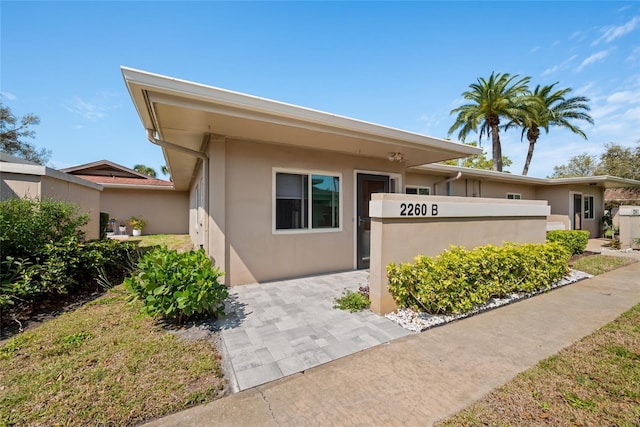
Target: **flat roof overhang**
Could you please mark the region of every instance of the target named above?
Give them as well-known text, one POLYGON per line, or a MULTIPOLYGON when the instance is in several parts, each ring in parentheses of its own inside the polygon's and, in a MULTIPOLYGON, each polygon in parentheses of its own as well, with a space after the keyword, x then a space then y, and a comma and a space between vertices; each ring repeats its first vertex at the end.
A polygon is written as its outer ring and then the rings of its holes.
POLYGON ((504 182, 518 184, 526 184, 536 186, 582 185, 594 186, 604 188, 640 187, 640 181, 605 175, 588 177, 556 178, 540 178, 487 170, 469 168, 438 164, 428 164, 410 168, 412 172, 437 175, 442 176, 455 176, 458 172, 462 172, 462 177, 481 179, 486 179, 487 181, 504 182))
MULTIPOLYGON (((407 167, 480 154, 480 149, 466 145, 305 108, 133 69, 122 66, 122 72, 128 89, 145 129, 154 130, 160 139, 196 151, 201 151, 208 136, 269 143, 369 157, 388 159, 391 153, 400 153, 407 167)), ((177 191, 188 189, 198 160, 195 156, 169 148, 162 148, 177 191)))

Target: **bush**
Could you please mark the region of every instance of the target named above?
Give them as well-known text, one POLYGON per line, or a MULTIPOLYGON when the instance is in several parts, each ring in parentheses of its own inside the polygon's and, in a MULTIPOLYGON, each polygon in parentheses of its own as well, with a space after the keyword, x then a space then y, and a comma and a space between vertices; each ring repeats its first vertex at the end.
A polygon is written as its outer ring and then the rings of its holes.
POLYGON ((0 310, 18 300, 33 302, 36 298, 53 297, 74 290, 82 290, 97 284, 104 286, 110 285, 110 278, 120 278, 132 262, 136 252, 135 245, 110 240, 83 242, 84 234, 80 228, 88 223, 88 215, 78 213, 78 206, 70 203, 45 200, 10 199, 0 202, 0 310))
POLYGON ((58 242, 70 237, 74 237, 81 241, 84 237, 84 233, 80 229, 88 223, 88 215, 78 213, 78 206, 71 203, 48 200, 40 201, 15 198, 0 202, 0 246, 2 250, 2 260, 9 256, 17 258, 28 258, 40 252, 47 243, 58 242))
POLYGON ((464 313, 494 297, 502 297, 514 292, 530 292, 548 287, 565 276, 570 255, 562 245, 556 243, 538 244, 507 244, 500 247, 489 245, 470 250, 458 246, 454 246, 432 259, 420 255, 415 258, 414 263, 390 264, 387 268, 389 283, 388 287, 398 306, 436 314, 464 313))
POLYGON ((212 263, 209 257, 202 250, 179 253, 175 250, 170 250, 165 247, 160 247, 146 253, 139 261, 137 266, 139 271, 132 274, 124 281, 125 287, 132 293, 131 300, 140 300, 142 304, 141 311, 149 316, 161 316, 172 319, 178 323, 182 323, 191 318, 209 316, 219 316, 224 314, 224 301, 228 295, 227 288, 217 280, 223 275, 212 263))
POLYGON ((4 305, 10 305, 15 298, 31 301, 39 297, 64 294, 74 290, 86 289, 97 284, 104 286, 109 284, 109 278, 121 276, 124 271, 128 270, 136 253, 136 249, 133 244, 114 240, 100 240, 88 242, 79 242, 76 237, 69 237, 61 242, 46 244, 42 250, 30 259, 7 257, 2 261, 2 286, 7 291, 5 294, 13 297, 4 299, 4 305))
POLYGON ((579 254, 583 253, 587 246, 590 234, 589 231, 583 230, 555 230, 547 232, 546 242, 558 242, 567 248, 571 254, 579 254))
POLYGON ((340 297, 335 298, 333 308, 338 308, 342 310, 348 310, 352 313, 365 309, 369 307, 371 302, 368 297, 361 292, 356 292, 349 290, 345 289, 340 297))

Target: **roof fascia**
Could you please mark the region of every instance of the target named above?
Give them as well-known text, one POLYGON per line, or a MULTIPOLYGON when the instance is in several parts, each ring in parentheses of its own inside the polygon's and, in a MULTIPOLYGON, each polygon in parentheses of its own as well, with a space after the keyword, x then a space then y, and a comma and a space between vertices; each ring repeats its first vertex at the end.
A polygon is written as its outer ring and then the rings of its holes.
MULTIPOLYGON (((209 109, 213 112, 223 112, 244 118, 267 117, 275 123, 281 122, 320 131, 344 134, 348 136, 355 136, 381 140, 395 145, 439 149, 458 153, 463 156, 476 155, 482 153, 481 149, 455 142, 423 135, 325 112, 205 85, 146 72, 125 67, 121 67, 127 86, 144 125, 154 122, 148 105, 141 105, 143 97, 139 96, 136 91, 153 90, 155 99, 159 101, 168 102, 169 97, 160 95, 178 96, 180 106, 201 109, 209 109)), ((171 102, 176 103, 175 99, 171 102)))

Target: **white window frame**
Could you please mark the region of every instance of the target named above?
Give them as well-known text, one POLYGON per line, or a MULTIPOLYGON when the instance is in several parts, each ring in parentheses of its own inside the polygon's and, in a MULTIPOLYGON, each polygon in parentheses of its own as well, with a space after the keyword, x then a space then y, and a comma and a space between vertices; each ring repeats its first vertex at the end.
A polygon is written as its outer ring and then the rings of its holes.
POLYGON ((319 170, 307 169, 272 168, 272 193, 271 197, 272 203, 272 234, 305 234, 342 232, 344 219, 343 216, 343 192, 344 187, 342 173, 319 170), (309 176, 308 185, 309 193, 309 198, 307 206, 308 224, 308 228, 290 229, 276 229, 276 179, 277 173, 281 173, 303 175, 309 176), (311 175, 321 175, 335 177, 339 178, 339 197, 338 201, 339 205, 339 227, 335 228, 312 228, 312 201, 311 193, 312 182, 311 175))
POLYGON ((407 195, 406 190, 410 188, 412 189, 416 189, 417 193, 417 195, 422 195, 418 193, 421 190, 427 190, 427 195, 432 195, 431 186, 427 186, 409 185, 405 185, 405 195, 406 193, 407 195))
POLYGON ((582 208, 583 212, 582 211, 583 216, 583 220, 589 220, 593 221, 595 218, 595 196, 591 195, 586 195, 582 195, 583 200, 582 204, 583 204, 582 208), (591 200, 590 207, 591 207, 590 216, 589 218, 587 215, 587 211, 585 208, 585 204, 589 199, 591 200))
POLYGON ((506 198, 510 200, 522 200, 522 196, 521 193, 507 193, 506 198))

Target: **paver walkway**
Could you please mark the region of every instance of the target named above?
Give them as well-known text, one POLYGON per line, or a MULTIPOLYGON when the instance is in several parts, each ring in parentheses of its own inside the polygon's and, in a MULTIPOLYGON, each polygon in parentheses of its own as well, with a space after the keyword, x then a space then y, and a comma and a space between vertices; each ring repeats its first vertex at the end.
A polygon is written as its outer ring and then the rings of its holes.
POLYGON ((149 427, 200 426, 397 425, 429 425, 462 409, 509 380, 518 373, 603 326, 640 301, 640 262, 629 266, 488 312, 374 347, 286 378, 260 386, 151 422, 149 427))
POLYGON ((227 317, 215 323, 221 330, 223 359, 228 363, 226 371, 233 391, 243 390, 272 381, 410 334, 394 322, 368 311, 354 313, 332 308, 336 297, 340 296, 345 288, 356 291, 368 282, 368 272, 360 270, 261 284, 252 284, 230 288, 230 297, 226 309, 227 317))

